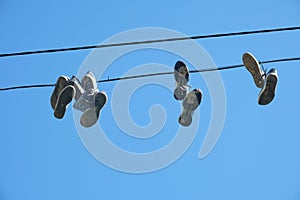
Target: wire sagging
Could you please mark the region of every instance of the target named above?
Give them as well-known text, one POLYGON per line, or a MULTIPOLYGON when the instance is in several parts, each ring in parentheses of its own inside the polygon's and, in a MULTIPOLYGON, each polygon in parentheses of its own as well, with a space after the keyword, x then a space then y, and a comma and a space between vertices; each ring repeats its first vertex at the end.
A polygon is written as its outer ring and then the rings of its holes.
MULTIPOLYGON (((102 80, 96 81, 99 83, 109 82, 125 80, 140 78, 155 76, 168 75, 174 74, 174 72, 161 72, 157 73, 146 74, 130 76, 123 77, 113 78, 102 80)), ((214 71, 218 71, 232 69, 239 68, 245 66, 242 64, 236 64, 238 65, 234 65, 219 67, 218 68, 214 67, 205 69, 197 70, 191 70, 190 73, 200 73, 214 71)), ((0 91, 4 91, 11 90, 20 89, 35 88, 52 87, 56 85, 54 84, 39 84, 37 85, 31 85, 17 86, 4 88, 0 88, 0 91)), ((300 59, 300 57, 291 57, 289 58, 285 58, 277 59, 262 61, 261 60, 260 64, 275 63, 284 62, 299 61, 300 59)))

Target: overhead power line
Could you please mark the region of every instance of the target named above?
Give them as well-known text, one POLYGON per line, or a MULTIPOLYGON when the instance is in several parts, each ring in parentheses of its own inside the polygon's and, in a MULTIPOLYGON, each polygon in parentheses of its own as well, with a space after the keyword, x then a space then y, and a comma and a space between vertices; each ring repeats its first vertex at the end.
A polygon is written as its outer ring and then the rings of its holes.
MULTIPOLYGON (((129 76, 114 78, 110 79, 106 79, 97 81, 98 83, 109 82, 125 80, 140 78, 150 77, 154 76, 158 76, 174 74, 174 72, 160 72, 158 73, 153 73, 138 75, 129 76)), ((243 67, 245 65, 241 64, 236 64, 238 65, 232 65, 220 67, 218 68, 214 67, 205 69, 197 70, 191 70, 190 73, 208 72, 213 71, 218 71, 231 69, 243 67)), ((4 91, 11 90, 20 89, 35 88, 52 87, 56 85, 54 84, 38 84, 36 85, 31 85, 17 86, 4 88, 0 88, 0 91, 4 91)), ((285 58, 277 59, 262 61, 261 60, 260 64, 275 63, 283 62, 298 61, 300 60, 300 57, 291 57, 289 58, 285 58)))
POLYGON ((9 53, 0 54, 0 57, 8 57, 26 55, 38 54, 51 53, 57 52, 74 51, 91 49, 100 48, 116 47, 123 46, 135 45, 144 44, 156 43, 169 42, 186 40, 190 40, 194 39, 195 40, 199 39, 212 38, 224 37, 233 36, 246 35, 264 33, 279 32, 286 31, 299 30, 300 28, 299 26, 295 27, 286 27, 282 28, 268 29, 249 31, 236 32, 226 33, 213 34, 207 35, 201 35, 182 37, 169 38, 152 40, 137 41, 129 42, 117 43, 98 45, 92 45, 75 47, 65 48, 48 49, 44 50, 28 51, 9 53))

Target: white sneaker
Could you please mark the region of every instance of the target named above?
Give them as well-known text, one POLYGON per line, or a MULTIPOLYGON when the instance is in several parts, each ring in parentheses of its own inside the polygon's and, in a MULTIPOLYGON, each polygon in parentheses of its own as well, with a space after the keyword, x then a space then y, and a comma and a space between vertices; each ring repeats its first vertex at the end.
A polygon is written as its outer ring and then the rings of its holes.
POLYGON ((90 71, 86 73, 85 76, 84 75, 81 81, 81 85, 82 83, 83 88, 85 91, 88 90, 92 89, 97 90, 97 82, 95 77, 92 72, 90 72, 90 71))
POLYGON ((73 105, 73 108, 80 111, 85 112, 90 108, 94 107, 95 103, 95 97, 98 91, 97 84, 95 76, 91 73, 93 72, 87 72, 84 76, 81 81, 81 85, 82 89, 83 90, 81 95, 76 101, 73 105))

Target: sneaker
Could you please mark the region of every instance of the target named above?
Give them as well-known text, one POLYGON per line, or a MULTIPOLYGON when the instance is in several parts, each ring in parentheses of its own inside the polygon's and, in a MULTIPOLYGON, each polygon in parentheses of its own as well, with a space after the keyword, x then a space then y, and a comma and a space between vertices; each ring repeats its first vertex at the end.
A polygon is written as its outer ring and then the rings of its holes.
POLYGON ((79 97, 81 98, 77 99, 75 97, 75 101, 73 105, 73 108, 82 112, 88 111, 87 110, 95 105, 95 96, 97 92, 95 90, 91 89, 86 91, 79 97))
POLYGON ((87 128, 93 126, 97 121, 98 120, 101 109, 103 108, 107 100, 107 95, 104 93, 106 92, 100 91, 102 92, 98 92, 95 96, 95 99, 94 106, 91 107, 84 112, 81 117, 80 122, 82 126, 87 128))
POLYGON ((97 84, 96 79, 92 72, 88 71, 90 72, 87 72, 85 76, 83 77, 81 81, 84 91, 86 91, 92 89, 96 90, 97 88, 97 84))
POLYGON ((183 86, 177 86, 174 91, 174 98, 177 100, 183 100, 187 93, 187 88, 183 86))
POLYGON ((271 69, 268 73, 266 77, 266 80, 264 86, 259 94, 258 100, 258 104, 262 105, 266 105, 270 103, 274 99, 275 95, 276 86, 278 81, 278 77, 277 70, 275 69, 271 69))
POLYGON ((251 74, 257 87, 262 88, 264 85, 264 73, 255 57, 250 53, 249 52, 245 52, 242 57, 243 63, 246 68, 251 74))
POLYGON ((196 110, 199 105, 200 105, 202 97, 202 93, 201 90, 197 89, 192 90, 194 91, 189 92, 186 96, 183 101, 183 110, 178 120, 181 125, 184 126, 190 126, 190 125, 192 122, 192 117, 194 110, 196 110))
POLYGON ((77 77, 76 76, 72 76, 70 80, 70 83, 71 81, 73 86, 74 86, 76 92, 74 97, 76 101, 83 95, 84 91, 83 87, 81 83, 77 77))
POLYGON ((181 61, 177 61, 174 67, 174 76, 176 83, 176 87, 174 91, 174 98, 177 100, 183 100, 187 93, 187 91, 186 86, 189 80, 189 71, 186 65, 181 61))
POLYGON ((57 103, 57 101, 59 94, 67 84, 67 83, 69 79, 68 77, 64 76, 60 76, 57 80, 57 82, 56 82, 54 90, 51 96, 50 103, 51 101, 51 106, 53 109, 54 110, 57 103))
POLYGON ((54 112, 54 116, 59 119, 62 119, 64 116, 66 109, 68 105, 72 100, 73 99, 75 94, 75 90, 74 86, 70 85, 68 85, 60 92, 58 98, 55 108, 54 112))

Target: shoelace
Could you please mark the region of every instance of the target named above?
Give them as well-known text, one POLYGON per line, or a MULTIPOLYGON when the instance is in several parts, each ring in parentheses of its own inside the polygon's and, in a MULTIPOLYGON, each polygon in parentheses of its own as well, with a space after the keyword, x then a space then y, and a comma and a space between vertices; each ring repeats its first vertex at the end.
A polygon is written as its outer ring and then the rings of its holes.
POLYGON ((265 67, 264 66, 260 60, 259 63, 263 71, 263 75, 262 73, 261 80, 264 76, 266 79, 267 74, 267 70, 269 70, 265 67))

